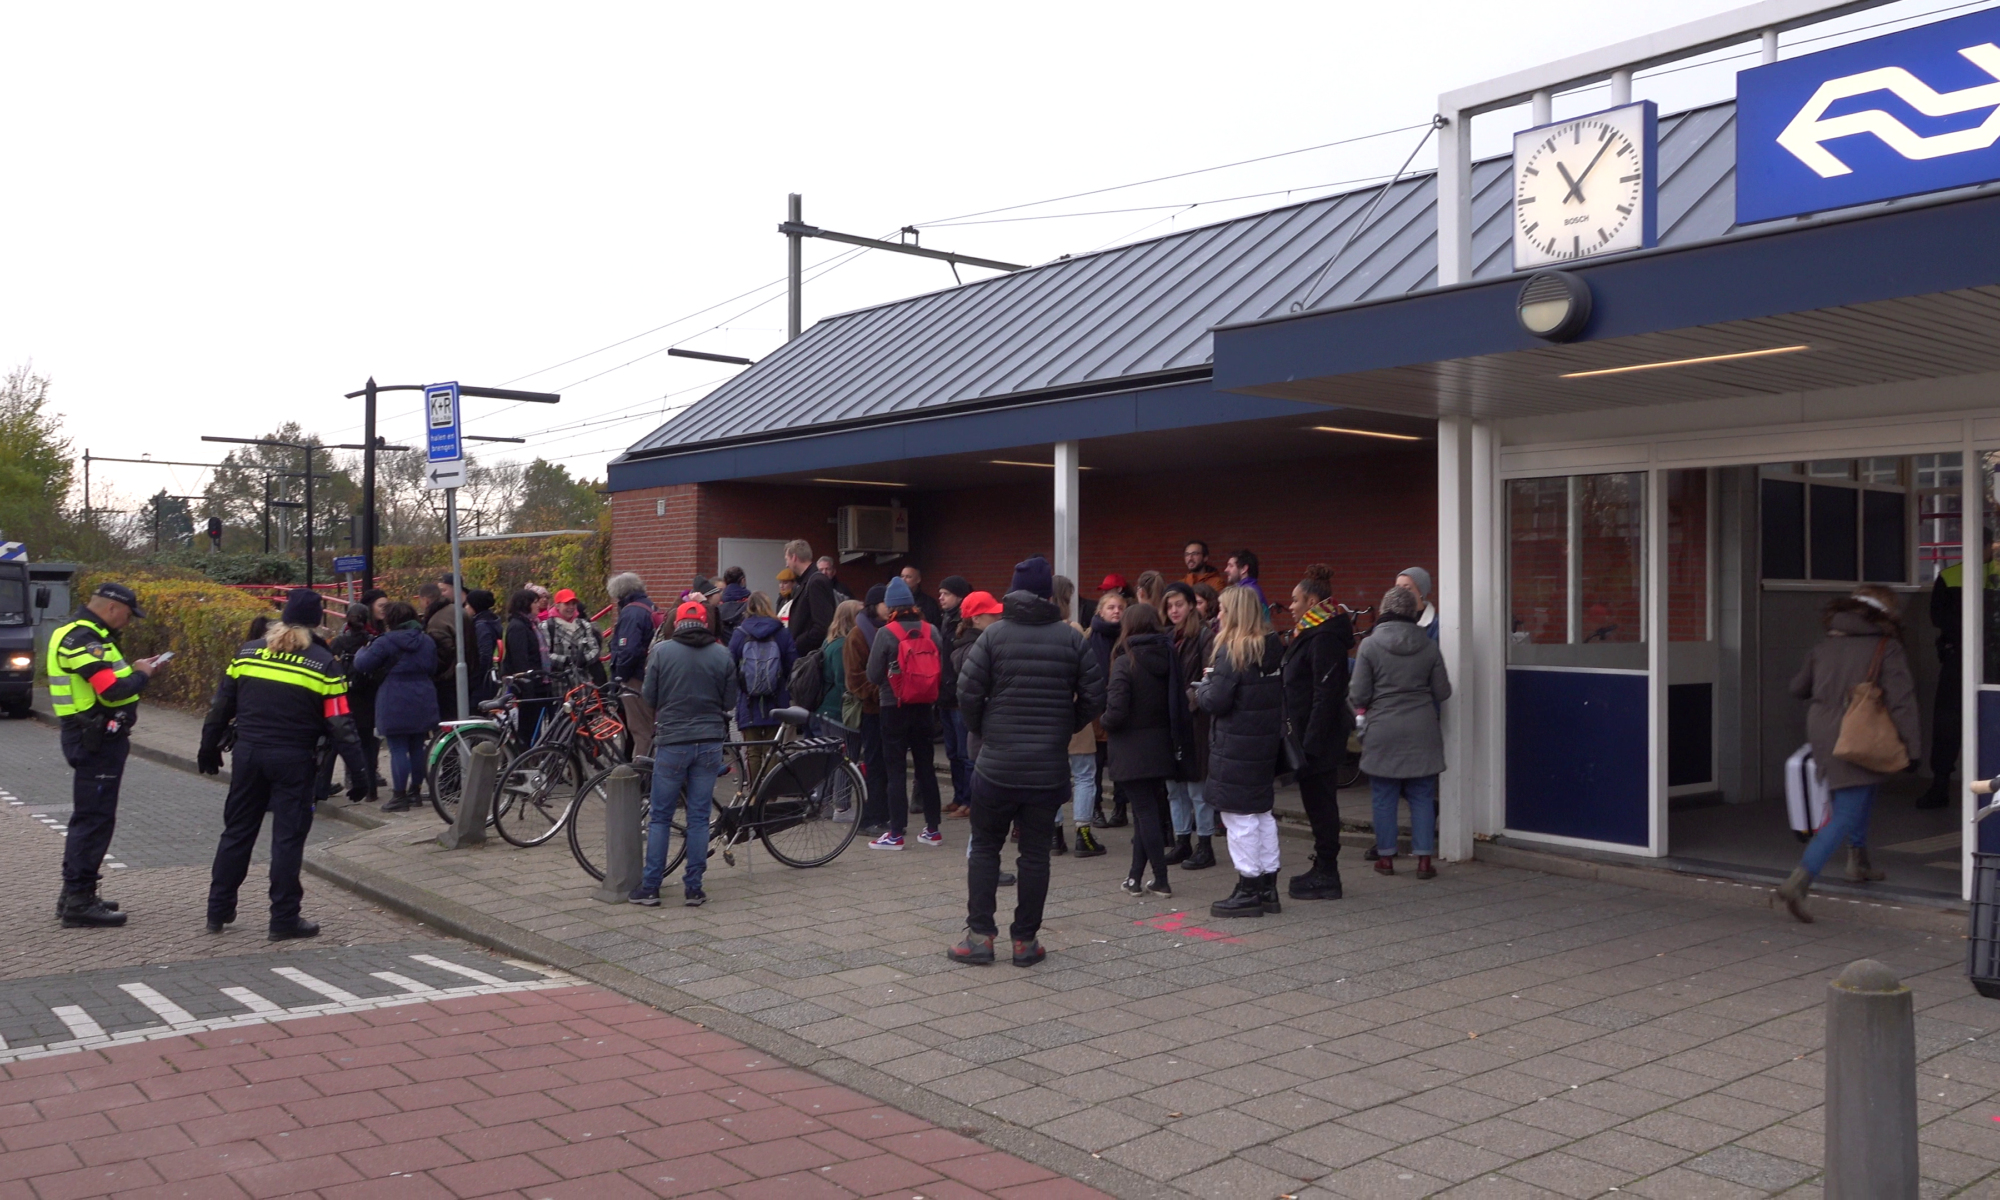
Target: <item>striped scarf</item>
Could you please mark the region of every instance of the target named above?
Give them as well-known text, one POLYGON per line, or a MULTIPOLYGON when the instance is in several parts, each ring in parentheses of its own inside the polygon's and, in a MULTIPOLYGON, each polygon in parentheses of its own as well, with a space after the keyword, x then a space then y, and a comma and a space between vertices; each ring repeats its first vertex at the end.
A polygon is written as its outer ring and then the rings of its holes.
POLYGON ((1335 615, 1333 602, 1330 598, 1314 605, 1300 618, 1291 635, 1295 638, 1316 627, 1327 622, 1335 615))

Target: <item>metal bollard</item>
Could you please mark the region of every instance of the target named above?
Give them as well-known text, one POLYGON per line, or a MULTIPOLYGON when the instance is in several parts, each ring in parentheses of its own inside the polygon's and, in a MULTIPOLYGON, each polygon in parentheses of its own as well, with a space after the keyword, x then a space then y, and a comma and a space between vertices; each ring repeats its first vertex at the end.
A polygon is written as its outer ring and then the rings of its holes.
POLYGON ((595 901, 624 904, 641 883, 643 850, 642 803, 637 774, 629 765, 621 765, 612 771, 607 781, 605 807, 606 876, 591 896, 595 901))
POLYGON ((1825 1140, 1824 1197, 1828 1200, 1916 1200, 1919 1181, 1913 994, 1886 966, 1871 959, 1851 963, 1828 987, 1826 1007, 1825 1140))
POLYGON ((491 816, 493 795, 499 773, 500 753, 497 746, 483 742, 473 747, 462 769, 460 800, 452 827, 438 836, 438 843, 446 849, 460 849, 484 843, 486 839, 486 825, 491 816))

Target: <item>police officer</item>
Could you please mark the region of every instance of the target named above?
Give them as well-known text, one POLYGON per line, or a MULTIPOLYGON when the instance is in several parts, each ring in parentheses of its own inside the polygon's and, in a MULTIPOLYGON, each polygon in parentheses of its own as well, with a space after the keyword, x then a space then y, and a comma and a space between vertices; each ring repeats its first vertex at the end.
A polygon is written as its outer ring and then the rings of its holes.
POLYGON ((65 843, 62 893, 56 909, 64 927, 122 927, 128 916, 98 896, 100 868, 113 836, 120 788, 139 696, 159 666, 157 658, 126 661, 117 635, 133 618, 144 618, 135 592, 120 583, 100 584, 86 604, 50 634, 47 646, 46 672, 65 759, 73 770, 73 807, 65 843))
MULTIPOLYGON (((1966 571, 1963 562, 1944 568, 1936 579, 1930 600, 1930 617, 1936 633, 1939 668, 1933 711, 1932 736, 1928 761, 1932 776, 1930 787, 1914 803, 1918 809, 1942 808, 1951 800, 1950 779, 1959 758, 1962 724, 1961 667, 1962 599, 1966 571)), ((1984 584, 1982 611, 1986 624, 1987 680, 1995 679, 1994 658, 2000 643, 2000 583, 2000 564, 1995 561, 1996 532, 1990 525, 1984 529, 1984 584)))
POLYGON ((301 588, 290 591, 279 623, 238 649, 213 699, 203 729, 197 768, 206 775, 220 773, 222 736, 233 720, 236 730, 231 781, 224 808, 224 828, 213 863, 205 929, 215 935, 236 919, 237 898, 266 812, 272 815, 269 940, 315 937, 319 924, 299 916, 303 892, 300 876, 304 845, 313 817, 316 747, 322 735, 329 739, 357 779, 367 778, 358 737, 348 710, 346 681, 337 657, 314 635, 323 618, 322 598, 313 590, 301 588))

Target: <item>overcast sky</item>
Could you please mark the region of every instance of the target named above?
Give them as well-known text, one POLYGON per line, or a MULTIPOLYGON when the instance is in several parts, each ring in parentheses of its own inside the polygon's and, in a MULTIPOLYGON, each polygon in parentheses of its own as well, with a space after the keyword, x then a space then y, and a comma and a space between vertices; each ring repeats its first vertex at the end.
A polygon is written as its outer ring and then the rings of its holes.
MULTIPOLYGON (((1015 3, 1001 4, 31 4, 0 5, 8 184, 0 188, 0 369, 33 359, 80 447, 105 455, 214 461, 199 434, 255 435, 291 418, 335 441, 358 440, 361 404, 340 399, 372 374, 384 384, 446 380, 562 391, 559 408, 468 401, 470 431, 535 437, 503 456, 557 458, 586 476, 733 369, 658 354, 672 343, 756 358, 783 341, 782 287, 720 303, 783 277, 785 193, 803 192, 807 222, 869 237, 928 222, 1415 125, 1431 116, 1439 92, 1733 7, 1716 0, 1382 4, 1015 3)), ((1421 129, 984 219, 1096 212, 1104 215, 926 227, 923 244, 1027 264, 1187 227, 1387 176, 1417 147, 1421 129)), ((806 320, 951 285, 947 264, 807 242, 807 262, 834 265, 805 289, 806 320)), ((1634 93, 1671 111, 1730 96, 1739 59, 1640 80, 1634 93)), ((200 490, 200 471, 102 466, 94 474, 128 496, 200 490)), ((411 445, 421 436, 414 401, 388 397, 381 432, 411 445)), ((1525 114, 1496 114, 1476 127, 1476 152, 1495 153, 1525 114)), ((1968 6, 1907 0, 1833 28, 1968 6)), ((1603 107, 1603 91, 1563 99, 1557 115, 1603 107)))

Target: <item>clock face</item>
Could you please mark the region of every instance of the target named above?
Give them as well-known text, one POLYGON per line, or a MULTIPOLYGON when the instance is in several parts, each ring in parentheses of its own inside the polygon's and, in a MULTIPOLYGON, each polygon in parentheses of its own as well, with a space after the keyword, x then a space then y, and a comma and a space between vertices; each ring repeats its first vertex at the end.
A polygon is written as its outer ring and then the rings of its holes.
POLYGON ((1514 160, 1514 259, 1516 270, 1640 247, 1653 243, 1653 105, 1645 102, 1516 134, 1514 160))

